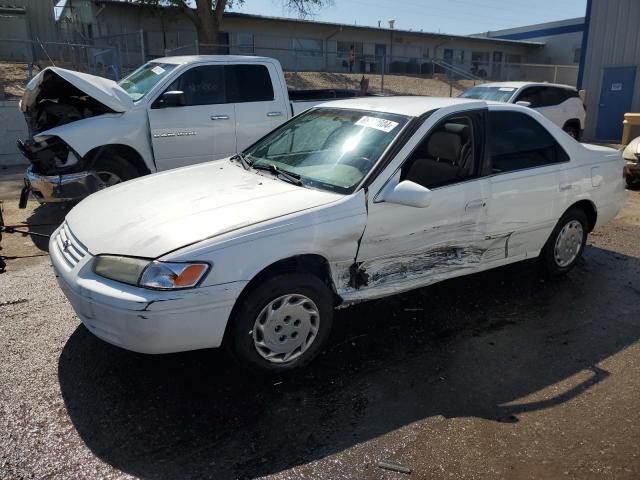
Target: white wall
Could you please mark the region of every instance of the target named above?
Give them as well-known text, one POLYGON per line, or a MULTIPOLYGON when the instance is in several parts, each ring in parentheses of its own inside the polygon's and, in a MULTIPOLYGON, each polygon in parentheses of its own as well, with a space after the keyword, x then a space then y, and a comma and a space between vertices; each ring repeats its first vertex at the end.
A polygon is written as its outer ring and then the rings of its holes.
POLYGON ((10 165, 27 164, 28 162, 19 152, 16 146, 16 140, 19 138, 26 138, 28 134, 26 123, 24 117, 19 108, 17 101, 0 101, 0 166, 10 165))

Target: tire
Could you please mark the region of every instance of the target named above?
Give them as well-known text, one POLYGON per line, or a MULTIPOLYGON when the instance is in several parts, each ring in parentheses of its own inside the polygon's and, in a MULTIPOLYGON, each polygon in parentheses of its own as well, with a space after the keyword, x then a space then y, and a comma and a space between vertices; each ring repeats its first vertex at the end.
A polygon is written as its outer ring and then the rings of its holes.
POLYGON ((627 176, 625 179, 627 187, 630 189, 633 189, 639 186, 640 185, 640 181, 636 179, 631 176, 627 176))
POLYGON ((570 271, 580 259, 584 250, 589 229, 588 219, 586 214, 581 208, 571 208, 564 214, 558 222, 544 247, 541 253, 540 259, 543 267, 547 274, 551 276, 556 276, 564 274, 570 271), (561 248, 565 245, 565 249, 561 248))
POLYGON ((577 141, 579 140, 580 134, 579 130, 575 125, 571 124, 566 124, 563 129, 566 133, 577 141))
POLYGON ((242 366, 251 372, 263 376, 275 376, 289 373, 300 369, 307 365, 321 352, 329 337, 333 320, 333 296, 327 285, 314 275, 308 274, 287 273, 276 275, 257 285, 239 300, 229 324, 224 343, 231 356, 242 366), (271 319, 266 318, 269 308, 274 313, 271 319), (304 344, 303 337, 309 342, 304 346, 298 344, 304 344), (316 333, 312 333, 314 321, 316 333), (291 356, 287 359, 288 352, 291 356))
POLYGON ((92 168, 103 182, 103 189, 140 176, 134 165, 124 157, 112 152, 108 152, 98 156, 92 168))

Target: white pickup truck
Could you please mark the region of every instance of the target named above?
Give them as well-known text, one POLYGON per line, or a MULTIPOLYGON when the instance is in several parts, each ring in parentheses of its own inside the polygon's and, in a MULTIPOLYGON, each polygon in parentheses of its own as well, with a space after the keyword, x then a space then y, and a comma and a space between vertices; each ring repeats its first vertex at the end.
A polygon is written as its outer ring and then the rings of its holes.
POLYGON ((21 204, 26 203, 29 190, 39 202, 56 202, 78 200, 99 189, 146 174, 230 156, 244 149, 291 117, 327 99, 357 96, 359 92, 340 90, 312 90, 291 92, 296 101, 290 101, 282 68, 277 60, 268 57, 226 56, 187 56, 160 58, 147 63, 117 83, 104 78, 55 67, 45 69, 28 83, 20 107, 26 117, 31 139, 18 141, 19 148, 32 164, 27 173, 21 204))

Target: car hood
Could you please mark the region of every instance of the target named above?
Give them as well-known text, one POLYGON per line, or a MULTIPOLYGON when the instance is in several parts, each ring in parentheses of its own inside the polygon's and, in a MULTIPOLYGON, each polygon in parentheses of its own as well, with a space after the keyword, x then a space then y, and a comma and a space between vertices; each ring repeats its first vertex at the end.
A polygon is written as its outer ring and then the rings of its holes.
POLYGON ((112 254, 154 258, 187 245, 228 232, 293 213, 320 206, 340 199, 341 195, 297 186, 264 174, 248 171, 227 159, 182 168, 144 177, 105 189, 87 197, 68 214, 66 220, 74 236, 93 254, 112 254))
POLYGON ((57 76, 115 112, 124 112, 133 108, 134 104, 130 96, 115 81, 105 78, 69 70, 57 67, 47 67, 32 79, 27 85, 20 105, 23 112, 26 112, 36 105, 42 84, 52 75, 57 76))

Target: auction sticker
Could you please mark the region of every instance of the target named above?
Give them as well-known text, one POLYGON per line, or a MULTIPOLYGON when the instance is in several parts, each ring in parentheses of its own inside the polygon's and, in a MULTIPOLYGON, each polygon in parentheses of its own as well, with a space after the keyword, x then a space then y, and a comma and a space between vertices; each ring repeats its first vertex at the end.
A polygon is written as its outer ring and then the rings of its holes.
POLYGON ((399 123, 381 118, 366 116, 362 116, 354 125, 377 129, 387 133, 393 130, 399 123))
POLYGON ((157 75, 160 75, 165 72, 165 69, 158 65, 151 69, 151 71, 157 75))
POLYGON ((499 88, 499 91, 508 92, 512 92, 516 89, 515 88, 507 87, 503 87, 499 88))

